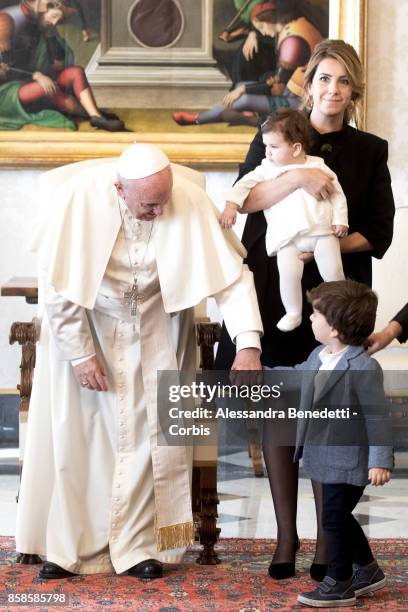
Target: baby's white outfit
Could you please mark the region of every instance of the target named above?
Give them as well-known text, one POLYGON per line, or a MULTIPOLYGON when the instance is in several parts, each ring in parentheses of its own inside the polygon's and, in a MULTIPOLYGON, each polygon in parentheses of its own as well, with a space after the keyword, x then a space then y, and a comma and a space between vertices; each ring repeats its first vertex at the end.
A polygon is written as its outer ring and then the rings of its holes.
POLYGON ((316 168, 324 172, 333 179, 334 193, 329 200, 319 201, 303 189, 297 189, 279 202, 263 211, 267 222, 266 249, 269 256, 277 254, 277 262, 280 275, 280 288, 281 298, 287 314, 276 325, 283 331, 289 331, 301 324, 302 300, 301 281, 304 265, 298 254, 302 252, 313 252, 320 274, 324 281, 343 280, 344 275, 340 251, 339 240, 332 234, 332 225, 341 225, 348 226, 347 205, 345 196, 336 176, 320 157, 306 156, 306 163, 277 166, 265 157, 260 165, 239 180, 230 191, 226 199, 241 207, 253 187, 260 182, 277 177, 290 170, 316 168))

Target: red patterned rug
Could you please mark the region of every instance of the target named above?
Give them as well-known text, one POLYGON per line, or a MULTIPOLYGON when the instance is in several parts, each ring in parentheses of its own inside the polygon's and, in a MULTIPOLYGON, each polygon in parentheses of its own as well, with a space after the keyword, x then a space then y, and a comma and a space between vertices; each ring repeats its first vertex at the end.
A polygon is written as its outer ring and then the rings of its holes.
MULTIPOLYGON (((312 589, 315 585, 308 576, 308 570, 312 557, 313 541, 303 539, 297 559, 297 572, 295 578, 278 582, 272 580, 266 575, 274 545, 270 540, 232 539, 222 539, 217 548, 223 563, 217 566, 200 566, 195 563, 197 552, 193 548, 187 553, 183 564, 166 566, 164 579, 152 581, 143 581, 127 576, 108 575, 80 576, 65 580, 45 582, 37 578, 39 566, 27 566, 15 564, 14 539, 0 537, 0 610, 21 611, 36 609, 42 612, 84 610, 118 612, 130 610, 145 612, 239 612, 299 611, 307 609, 295 603, 298 592, 312 589)), ((372 540, 372 548, 388 578, 388 587, 373 595, 360 598, 353 610, 390 611, 408 612, 408 539, 372 540)))

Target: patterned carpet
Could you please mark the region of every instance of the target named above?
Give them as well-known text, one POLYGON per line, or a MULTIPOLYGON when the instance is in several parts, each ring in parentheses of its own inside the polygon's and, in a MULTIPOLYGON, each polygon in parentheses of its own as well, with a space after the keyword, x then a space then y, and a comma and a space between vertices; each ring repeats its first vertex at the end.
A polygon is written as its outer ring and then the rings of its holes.
MULTIPOLYGON (((312 540, 303 540, 297 559, 297 571, 296 578, 279 582, 273 581, 266 575, 274 543, 269 540, 221 539, 218 549, 222 562, 219 566, 200 566, 195 563, 196 553, 194 549, 188 552, 183 564, 166 566, 165 576, 162 580, 143 581, 127 576, 108 575, 80 576, 67 580, 45 582, 37 578, 39 566, 25 566, 14 564, 14 539, 2 537, 0 541, 0 610, 39 610, 43 612, 63 610, 93 610, 115 612, 131 610, 146 612, 235 612, 299 611, 307 609, 295 604, 298 592, 312 589, 314 584, 308 577, 307 573, 312 557, 312 540), (9 597, 16 594, 25 594, 25 599, 32 602, 23 606, 6 604, 9 597), (56 604, 34 603, 44 594, 52 594, 56 598, 65 599, 65 603, 56 604)), ((372 540, 373 549, 388 578, 388 587, 374 595, 360 598, 353 610, 390 611, 408 612, 408 539, 372 540)))

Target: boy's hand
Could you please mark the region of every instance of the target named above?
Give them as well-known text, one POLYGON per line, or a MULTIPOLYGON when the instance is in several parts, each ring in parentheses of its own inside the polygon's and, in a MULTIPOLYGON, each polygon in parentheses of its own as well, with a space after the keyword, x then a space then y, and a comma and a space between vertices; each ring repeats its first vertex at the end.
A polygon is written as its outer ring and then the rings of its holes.
POLYGON ((332 225, 332 230, 334 234, 336 237, 341 238, 347 236, 348 232, 348 227, 343 225, 332 225))
POLYGON ((219 220, 220 225, 224 229, 230 229, 235 224, 237 216, 237 205, 231 202, 227 202, 219 220))
POLYGON ((373 486, 382 486, 390 480, 391 474, 390 470, 382 468, 370 468, 368 474, 368 478, 373 486))

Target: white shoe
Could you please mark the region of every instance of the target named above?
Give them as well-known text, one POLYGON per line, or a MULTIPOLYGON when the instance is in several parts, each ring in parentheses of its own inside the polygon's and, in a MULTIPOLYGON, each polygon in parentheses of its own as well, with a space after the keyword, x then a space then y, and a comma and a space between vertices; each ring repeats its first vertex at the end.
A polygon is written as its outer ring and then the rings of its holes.
POLYGON ((296 328, 301 324, 302 318, 301 314, 292 313, 288 313, 281 318, 276 325, 278 329, 284 332, 292 331, 296 328))

